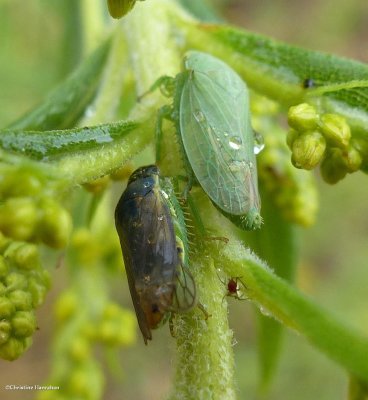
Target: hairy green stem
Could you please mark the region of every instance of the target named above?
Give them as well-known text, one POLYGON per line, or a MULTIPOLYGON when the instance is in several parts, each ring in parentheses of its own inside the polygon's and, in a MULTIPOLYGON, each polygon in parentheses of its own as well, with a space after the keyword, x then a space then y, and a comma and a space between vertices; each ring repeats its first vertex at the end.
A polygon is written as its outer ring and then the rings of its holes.
POLYGON ((106 27, 105 20, 104 15, 105 17, 104 8, 107 6, 101 1, 91 3, 91 0, 80 0, 80 5, 81 23, 83 31, 82 33, 83 41, 83 49, 85 55, 89 54, 96 46, 101 40, 105 32, 106 27))
POLYGON ((209 314, 208 319, 198 308, 189 314, 184 314, 176 317, 174 326, 177 339, 177 362, 174 389, 169 400, 188 399, 232 400, 236 398, 234 386, 234 359, 232 347, 233 334, 228 325, 227 314, 227 302, 223 301, 224 293, 224 288, 215 269, 211 255, 202 254, 198 257, 192 259, 189 265, 195 279, 199 301, 209 314))
MULTIPOLYGON (((171 27, 167 10, 171 2, 168 0, 150 0, 149 2, 143 3, 137 3, 133 10, 124 20, 124 27, 132 68, 136 83, 136 92, 138 96, 144 94, 158 78, 164 75, 176 75, 180 69, 181 59, 177 42, 178 38, 174 34, 171 27)), ((141 102, 142 107, 152 106, 156 107, 164 102, 164 98, 159 91, 155 92, 143 98, 141 102)), ((131 116, 133 119, 140 118, 139 106, 131 116), (138 112, 138 116, 134 114, 138 112)))
POLYGON ((106 144, 102 147, 100 147, 83 152, 77 153, 72 153, 62 158, 56 163, 59 170, 68 177, 69 182, 72 186, 76 184, 82 184, 90 181, 110 173, 119 168, 148 145, 153 140, 154 118, 154 114, 147 115, 148 119, 127 135, 120 139, 106 144))
MULTIPOLYGON (((202 254, 197 258, 193 258, 191 266, 199 293, 199 300, 211 315, 206 321, 203 312, 196 310, 184 316, 177 316, 174 326, 176 332, 178 351, 178 360, 176 368, 176 377, 170 399, 222 399, 231 400, 235 398, 233 378, 234 366, 233 354, 231 345, 232 333, 229 329, 227 319, 227 307, 222 303, 223 289, 212 264, 211 259, 202 254)), ((142 4, 137 4, 133 11, 125 18, 125 26, 127 39, 137 85, 137 94, 143 94, 161 75, 168 75, 175 76, 180 70, 181 59, 178 43, 181 39, 172 27, 168 12, 173 5, 173 1, 165 0, 151 0, 142 4)), ((143 99, 141 107, 157 106, 164 103, 164 99, 157 91, 143 99)), ((137 114, 131 113, 131 118, 136 118, 137 114)), ((135 109, 139 116, 141 110, 135 109)))
POLYGON ((220 234, 230 239, 227 244, 220 247, 208 244, 210 253, 215 256, 215 262, 222 266, 225 272, 230 276, 240 276, 247 289, 247 296, 257 304, 263 313, 275 318, 284 324, 304 335, 312 344, 359 378, 368 381, 368 365, 366 356, 368 352, 368 338, 343 323, 330 312, 323 309, 282 279, 276 276, 270 268, 239 241, 231 225, 219 214, 205 197, 199 193, 197 197, 198 203, 205 212, 206 221, 211 221, 209 228, 215 236, 220 234))

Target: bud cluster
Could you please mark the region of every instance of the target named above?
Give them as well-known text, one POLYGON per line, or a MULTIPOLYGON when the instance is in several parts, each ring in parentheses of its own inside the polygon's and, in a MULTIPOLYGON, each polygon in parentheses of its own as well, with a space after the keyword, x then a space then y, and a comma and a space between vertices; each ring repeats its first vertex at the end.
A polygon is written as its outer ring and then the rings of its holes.
POLYGON ((13 360, 19 357, 30 345, 32 341, 32 336, 36 329, 35 309, 39 307, 43 302, 50 285, 48 273, 41 267, 39 257, 38 248, 33 244, 22 242, 16 242, 7 238, 0 233, 0 357, 6 360, 13 360))
POLYGON ((46 178, 39 173, 26 166, 17 166, 0 164, 0 231, 6 236, 18 241, 24 241, 36 243, 41 242, 53 248, 62 248, 66 246, 70 233, 72 225, 71 218, 68 212, 52 197, 52 193, 48 190, 46 178))
POLYGON ((314 107, 306 103, 303 103, 289 108, 288 116, 288 122, 291 129, 288 134, 287 139, 287 143, 292 152, 291 158, 293 165, 297 168, 311 170, 320 164, 321 175, 326 182, 331 184, 335 183, 344 178, 347 173, 351 173, 356 171, 360 168, 362 161, 362 156, 358 150, 354 145, 352 138, 350 127, 346 121, 342 116, 335 114, 327 114, 319 115, 314 107))
POLYGON ((274 103, 267 99, 254 95, 252 97, 252 124, 257 132, 261 132, 264 138, 264 149, 257 157, 258 174, 261 187, 273 198, 276 204, 280 209, 285 219, 291 222, 304 226, 309 226, 314 223, 318 206, 318 194, 313 175, 302 170, 294 168, 290 161, 290 153, 285 142, 285 131, 279 127, 277 116, 279 112, 274 103))

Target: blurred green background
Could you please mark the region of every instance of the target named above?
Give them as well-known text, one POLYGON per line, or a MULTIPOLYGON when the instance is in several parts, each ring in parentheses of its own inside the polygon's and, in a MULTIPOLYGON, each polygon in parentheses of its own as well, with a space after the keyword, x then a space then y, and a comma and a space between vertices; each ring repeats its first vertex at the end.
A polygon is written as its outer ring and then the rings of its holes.
MULTIPOLYGON (((299 287, 322 305, 350 324, 368 333, 368 248, 367 244, 368 230, 368 192, 367 177, 357 172, 335 186, 328 186, 318 180, 320 191, 320 208, 316 225, 302 233, 302 254, 297 281, 299 287)), ((0 0, 0 126, 5 126, 37 102, 75 67, 80 57, 80 45, 75 34, 79 28, 77 16, 68 14, 67 2, 76 0, 0 0)), ((368 4, 366 0, 294 0, 228 0, 219 3, 227 20, 239 26, 294 44, 317 50, 326 51, 368 62, 368 4)), ((346 398, 347 378, 344 371, 312 348, 304 339, 293 332, 287 331, 280 366, 269 394, 265 398, 272 400, 337 400, 346 398)), ((109 373, 104 400, 128 399, 143 400, 162 399, 169 389, 174 360, 173 343, 167 327, 155 332, 154 341, 146 347, 139 336, 137 345, 121 352, 120 356, 123 374, 113 377, 109 373)), ((65 284, 64 268, 54 270, 53 289, 38 314, 40 330, 35 334, 33 347, 19 360, 11 363, 0 360, 0 399, 33 399, 37 393, 25 391, 5 391, 5 384, 31 385, 45 383, 50 368, 48 355, 53 328, 52 310, 56 297, 65 284)), ((230 299, 230 322, 235 334, 236 376, 240 399, 256 399, 257 377, 256 330, 253 307, 248 303, 230 299)), ((132 309, 126 281, 122 281, 120 291, 121 303, 132 309)), ((99 0, 90 0, 91 6, 99 0)))

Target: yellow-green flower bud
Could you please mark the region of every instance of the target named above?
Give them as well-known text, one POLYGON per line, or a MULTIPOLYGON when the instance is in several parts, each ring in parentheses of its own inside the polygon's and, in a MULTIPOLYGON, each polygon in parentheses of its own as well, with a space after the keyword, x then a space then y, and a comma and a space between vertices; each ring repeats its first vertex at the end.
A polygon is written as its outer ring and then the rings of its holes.
POLYGON ((95 338, 111 346, 115 346, 128 345, 134 343, 136 339, 136 320, 133 313, 130 311, 122 309, 118 306, 116 304, 110 303, 105 309, 103 313, 103 319, 101 323, 97 328, 95 334, 95 338))
POLYGON ((350 145, 347 150, 348 151, 343 151, 342 156, 344 162, 347 168, 348 172, 353 172, 358 171, 362 163, 362 157, 359 151, 350 145))
POLYGON ((313 169, 322 159, 326 148, 326 142, 323 136, 319 132, 313 131, 315 132, 309 132, 301 135, 297 138, 295 140, 292 147, 292 162, 295 167, 304 169, 309 170, 313 169))
POLYGON ((88 373, 90 371, 86 368, 79 367, 79 368, 73 370, 70 376, 68 381, 68 385, 67 389, 69 393, 74 395, 70 397, 82 399, 83 398, 90 399, 91 377, 88 373))
POLYGON ((55 248, 62 248, 66 246, 72 229, 72 221, 69 213, 57 203, 50 199, 44 199, 40 205, 42 212, 42 216, 39 222, 39 226, 38 233, 44 243, 49 246, 55 248))
POLYGON ((254 116, 269 116, 278 114, 280 110, 280 105, 276 102, 264 96, 257 94, 253 91, 251 94, 251 101, 250 105, 251 115, 254 116))
POLYGON ((90 358, 91 352, 90 344, 87 339, 80 337, 76 337, 73 341, 69 349, 70 355, 73 360, 78 362, 83 361, 89 358, 90 358))
POLYGON ((4 234, 17 240, 26 241, 33 238, 37 220, 37 210, 33 200, 30 198, 10 198, 0 205, 0 229, 4 234))
POLYGON ((9 268, 4 257, 1 254, 0 256, 0 278, 1 278, 7 275, 8 273, 9 268))
POLYGON ((28 284, 28 291, 31 293, 33 302, 33 307, 36 308, 40 306, 43 302, 47 292, 50 286, 49 276, 47 272, 48 271, 43 271, 43 275, 41 278, 39 275, 37 280, 35 277, 30 278, 28 284))
POLYGON ((0 254, 2 254, 11 241, 11 240, 3 235, 1 231, 0 232, 0 254))
POLYGON ((80 264, 87 265, 93 265, 101 256, 103 252, 102 244, 98 241, 96 239, 88 229, 84 228, 80 228, 73 233, 71 242, 73 250, 75 250, 80 264))
POLYGON ((325 182, 330 184, 334 184, 344 178, 347 173, 347 168, 343 159, 342 153, 340 149, 336 148, 332 148, 328 153, 322 162, 320 167, 321 175, 325 182))
POLYGON ((64 322, 71 317, 75 313, 78 308, 78 300, 76 296, 73 292, 65 292, 59 298, 56 304, 55 309, 56 318, 62 323, 64 322))
POLYGON ((300 134, 300 133, 293 129, 290 129, 287 134, 286 141, 288 146, 291 151, 292 149, 293 144, 296 139, 300 134))
POLYGON ((40 263, 38 248, 37 246, 32 244, 22 243, 15 249, 12 255, 12 260, 16 263, 19 268, 30 270, 38 267, 40 263))
POLYGON ((299 132, 311 131, 316 129, 318 121, 318 115, 316 109, 312 106, 306 103, 303 103, 298 105, 290 107, 288 113, 288 122, 289 126, 299 132))
POLYGON ((112 17, 116 19, 118 19, 122 17, 128 13, 134 6, 136 2, 136 0, 108 0, 108 6, 109 12, 112 17))
POLYGON ((27 278, 21 273, 15 272, 11 272, 11 273, 7 275, 4 281, 8 289, 8 291, 19 289, 25 289, 27 286, 27 278))
POLYGON ((4 344, 5 343, 9 340, 11 332, 12 326, 11 328, 11 323, 7 320, 4 319, 0 321, 0 345, 4 344))
POLYGON ((7 293, 7 289, 5 285, 0 281, 0 296, 4 296, 7 293))
POLYGON ((7 341, 7 342, 0 346, 0 358, 2 358, 9 361, 12 361, 16 359, 21 355, 22 355, 27 348, 28 348, 31 343, 31 339, 30 338, 24 339, 19 339, 12 337, 7 341))
POLYGON ((19 338, 27 337, 32 335, 36 329, 36 321, 33 312, 27 311, 17 311, 14 315, 11 320, 12 328, 13 335, 19 338))
POLYGON ((9 318, 15 311, 15 307, 11 300, 10 300, 6 297, 0 297, 0 319, 2 319, 9 318))
POLYGON ((111 182, 110 177, 109 175, 106 175, 102 177, 94 180, 83 185, 84 188, 88 191, 94 194, 98 194, 103 192, 106 188, 107 189, 111 182))
POLYGON ((343 149, 347 147, 349 143, 351 136, 350 126, 349 126, 344 117, 334 114, 324 114, 321 118, 320 127, 321 131, 327 140, 333 145, 343 149))
POLYGON ((31 293, 21 290, 14 290, 8 294, 8 297, 15 307, 17 311, 24 311, 31 310, 33 307, 32 301, 32 297, 31 293))
POLYGON ((40 180, 35 174, 35 172, 23 167, 19 168, 10 167, 8 171, 4 171, 3 179, 0 178, 0 194, 5 197, 17 197, 34 196, 41 192, 43 185, 40 180))

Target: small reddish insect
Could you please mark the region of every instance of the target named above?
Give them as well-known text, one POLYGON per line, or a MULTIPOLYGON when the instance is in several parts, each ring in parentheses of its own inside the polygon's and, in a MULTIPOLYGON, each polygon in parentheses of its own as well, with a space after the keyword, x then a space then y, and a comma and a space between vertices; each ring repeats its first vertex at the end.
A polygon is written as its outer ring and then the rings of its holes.
POLYGON ((226 296, 234 297, 238 300, 246 300, 247 298, 241 293, 239 292, 243 289, 240 288, 239 281, 245 290, 246 288, 245 284, 241 281, 240 277, 233 277, 235 278, 230 278, 227 283, 227 292, 226 296))
POLYGON ((218 276, 220 280, 227 289, 227 293, 224 295, 223 300, 226 296, 231 297, 232 297, 238 300, 246 300, 248 299, 242 292, 247 289, 246 286, 241 279, 241 277, 232 277, 226 281, 223 279, 218 275, 218 276))

